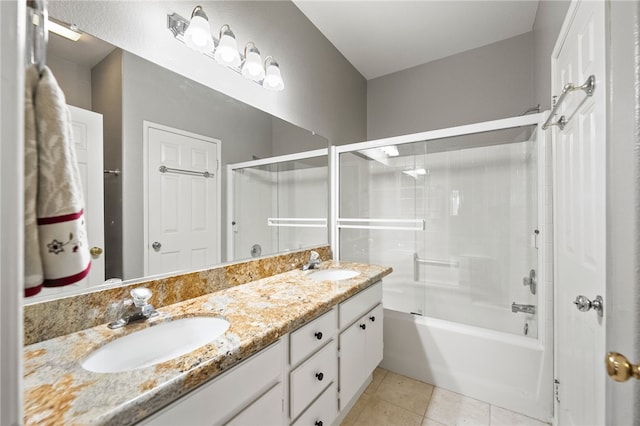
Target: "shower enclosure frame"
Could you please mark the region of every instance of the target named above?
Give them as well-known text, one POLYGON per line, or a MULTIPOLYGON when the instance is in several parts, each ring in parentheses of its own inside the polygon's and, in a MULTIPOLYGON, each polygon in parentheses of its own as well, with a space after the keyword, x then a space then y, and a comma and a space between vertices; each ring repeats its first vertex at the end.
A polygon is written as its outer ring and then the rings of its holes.
MULTIPOLYGON (((537 313, 538 333, 536 338, 512 334, 428 317, 416 317, 409 314, 385 310, 385 316, 402 321, 415 321, 433 328, 435 335, 443 330, 453 336, 473 336, 474 342, 481 339, 496 344, 496 350, 514 348, 514 353, 521 354, 528 352, 529 359, 538 363, 535 367, 540 373, 535 380, 533 375, 528 376, 533 383, 519 392, 511 392, 498 388, 510 386, 506 384, 510 379, 505 377, 505 383, 497 382, 499 386, 483 382, 483 377, 470 378, 467 384, 459 380, 443 378, 441 383, 431 372, 422 374, 409 365, 401 372, 422 380, 431 380, 433 384, 547 421, 553 418, 553 330, 552 321, 553 307, 551 243, 552 219, 551 215, 550 170, 547 166, 550 160, 549 136, 541 127, 549 112, 534 114, 423 132, 344 145, 330 147, 330 242, 335 260, 341 260, 340 245, 340 228, 349 228, 349 223, 340 219, 340 154, 395 145, 400 145, 525 126, 536 126, 535 135, 529 140, 535 140, 537 155, 537 228, 540 232, 537 240, 538 286, 537 313)), ((506 374, 499 371, 490 371, 486 374, 500 378, 506 374)), ((397 229, 397 223, 391 224, 387 229, 397 229)), ((378 229, 384 228, 384 224, 376 223, 378 229)), ((407 228, 415 229, 416 225, 407 224, 407 228)))
MULTIPOLYGON (((227 261, 234 261, 234 230, 231 221, 234 216, 234 171, 236 170, 294 161, 326 156, 330 155, 328 147, 319 149, 265 158, 226 165, 227 181, 226 180, 227 195, 227 216, 226 218, 228 223, 227 230, 227 261)), ((304 227, 317 226, 321 218, 311 220, 307 219, 283 218, 273 218, 281 220, 288 219, 301 221, 307 223, 299 224, 278 224, 272 226, 295 226, 304 227)), ((329 173, 331 168, 330 164, 331 159, 327 157, 329 173)), ((329 227, 329 220, 327 219, 322 226, 329 227)))

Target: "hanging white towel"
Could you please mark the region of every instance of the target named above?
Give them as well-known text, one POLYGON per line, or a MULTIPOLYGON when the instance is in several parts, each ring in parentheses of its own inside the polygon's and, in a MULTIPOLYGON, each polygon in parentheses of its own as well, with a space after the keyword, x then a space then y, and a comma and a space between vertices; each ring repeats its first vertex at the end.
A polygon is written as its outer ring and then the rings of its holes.
POLYGON ((24 249, 24 278, 25 296, 32 296, 41 291, 43 280, 42 261, 40 255, 40 249, 38 241, 38 233, 36 213, 36 206, 38 183, 38 158, 34 102, 34 93, 39 80, 39 73, 34 65, 27 69, 25 77, 25 112, 24 116, 25 124, 24 132, 25 138, 24 150, 25 160, 24 168, 25 178, 24 183, 25 187, 24 224, 25 228, 24 249))
POLYGON ((40 254, 42 262, 45 287, 54 287, 72 284, 81 280, 90 272, 90 257, 83 209, 82 186, 77 166, 69 111, 62 91, 50 70, 45 67, 41 75, 35 94, 35 118, 37 133, 38 169, 38 182, 36 208, 40 254))

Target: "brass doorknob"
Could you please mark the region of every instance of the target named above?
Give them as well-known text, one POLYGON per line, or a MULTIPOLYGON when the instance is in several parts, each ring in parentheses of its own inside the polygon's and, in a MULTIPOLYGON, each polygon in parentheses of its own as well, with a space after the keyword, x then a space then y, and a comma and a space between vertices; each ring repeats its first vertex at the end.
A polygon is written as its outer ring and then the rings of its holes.
POLYGON ((606 366, 609 377, 618 382, 624 382, 632 377, 640 381, 640 364, 631 364, 625 356, 616 352, 609 352, 606 357, 606 366))
POLYGON ((95 247, 91 247, 90 252, 91 257, 94 259, 98 259, 103 252, 103 250, 101 247, 93 246, 95 247))

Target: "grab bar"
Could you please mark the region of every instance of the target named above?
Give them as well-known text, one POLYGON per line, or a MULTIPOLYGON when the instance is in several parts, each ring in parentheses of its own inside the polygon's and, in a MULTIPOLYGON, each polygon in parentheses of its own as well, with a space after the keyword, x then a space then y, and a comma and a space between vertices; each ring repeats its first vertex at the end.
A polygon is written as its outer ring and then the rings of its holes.
MULTIPOLYGON (((556 115, 558 109, 567 95, 575 91, 580 90, 585 91, 586 97, 590 97, 593 95, 595 88, 595 75, 590 75, 584 84, 577 86, 572 83, 567 83, 564 87, 560 96, 554 106, 548 118, 542 126, 542 129, 545 130, 549 127, 554 126, 558 126, 562 131, 576 112, 574 112, 568 119, 563 115, 555 122, 551 122, 556 115)), ((582 102, 576 110, 582 105, 582 102)))
POLYGON ((457 268, 459 267, 459 261, 453 261, 430 259, 425 259, 419 258, 417 253, 414 253, 414 281, 419 281, 419 265, 421 264, 433 266, 441 266, 457 268))
POLYGON ((174 168, 170 168, 163 165, 158 168, 161 173, 173 173, 190 175, 201 176, 205 178, 212 178, 216 175, 207 171, 197 171, 182 169, 174 168))

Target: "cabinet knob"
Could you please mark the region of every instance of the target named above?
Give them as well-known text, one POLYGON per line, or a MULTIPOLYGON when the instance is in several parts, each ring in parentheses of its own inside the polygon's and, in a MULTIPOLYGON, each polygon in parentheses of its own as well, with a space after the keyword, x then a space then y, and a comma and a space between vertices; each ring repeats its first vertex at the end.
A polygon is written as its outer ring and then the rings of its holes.
POLYGON ((323 426, 323 422, 319 420, 315 422, 314 425, 317 426, 323 426))
POLYGON ((364 330, 366 329, 366 324, 360 324, 360 328, 364 330))
POLYGON ((375 316, 370 316, 369 319, 371 322, 375 322, 375 316))
POLYGON ((324 377, 323 373, 321 371, 320 373, 316 373, 316 375, 315 375, 318 380, 318 381, 322 381, 324 377))
POLYGON ((316 340, 321 340, 323 336, 322 332, 317 332, 316 331, 315 336, 318 339, 316 340))

